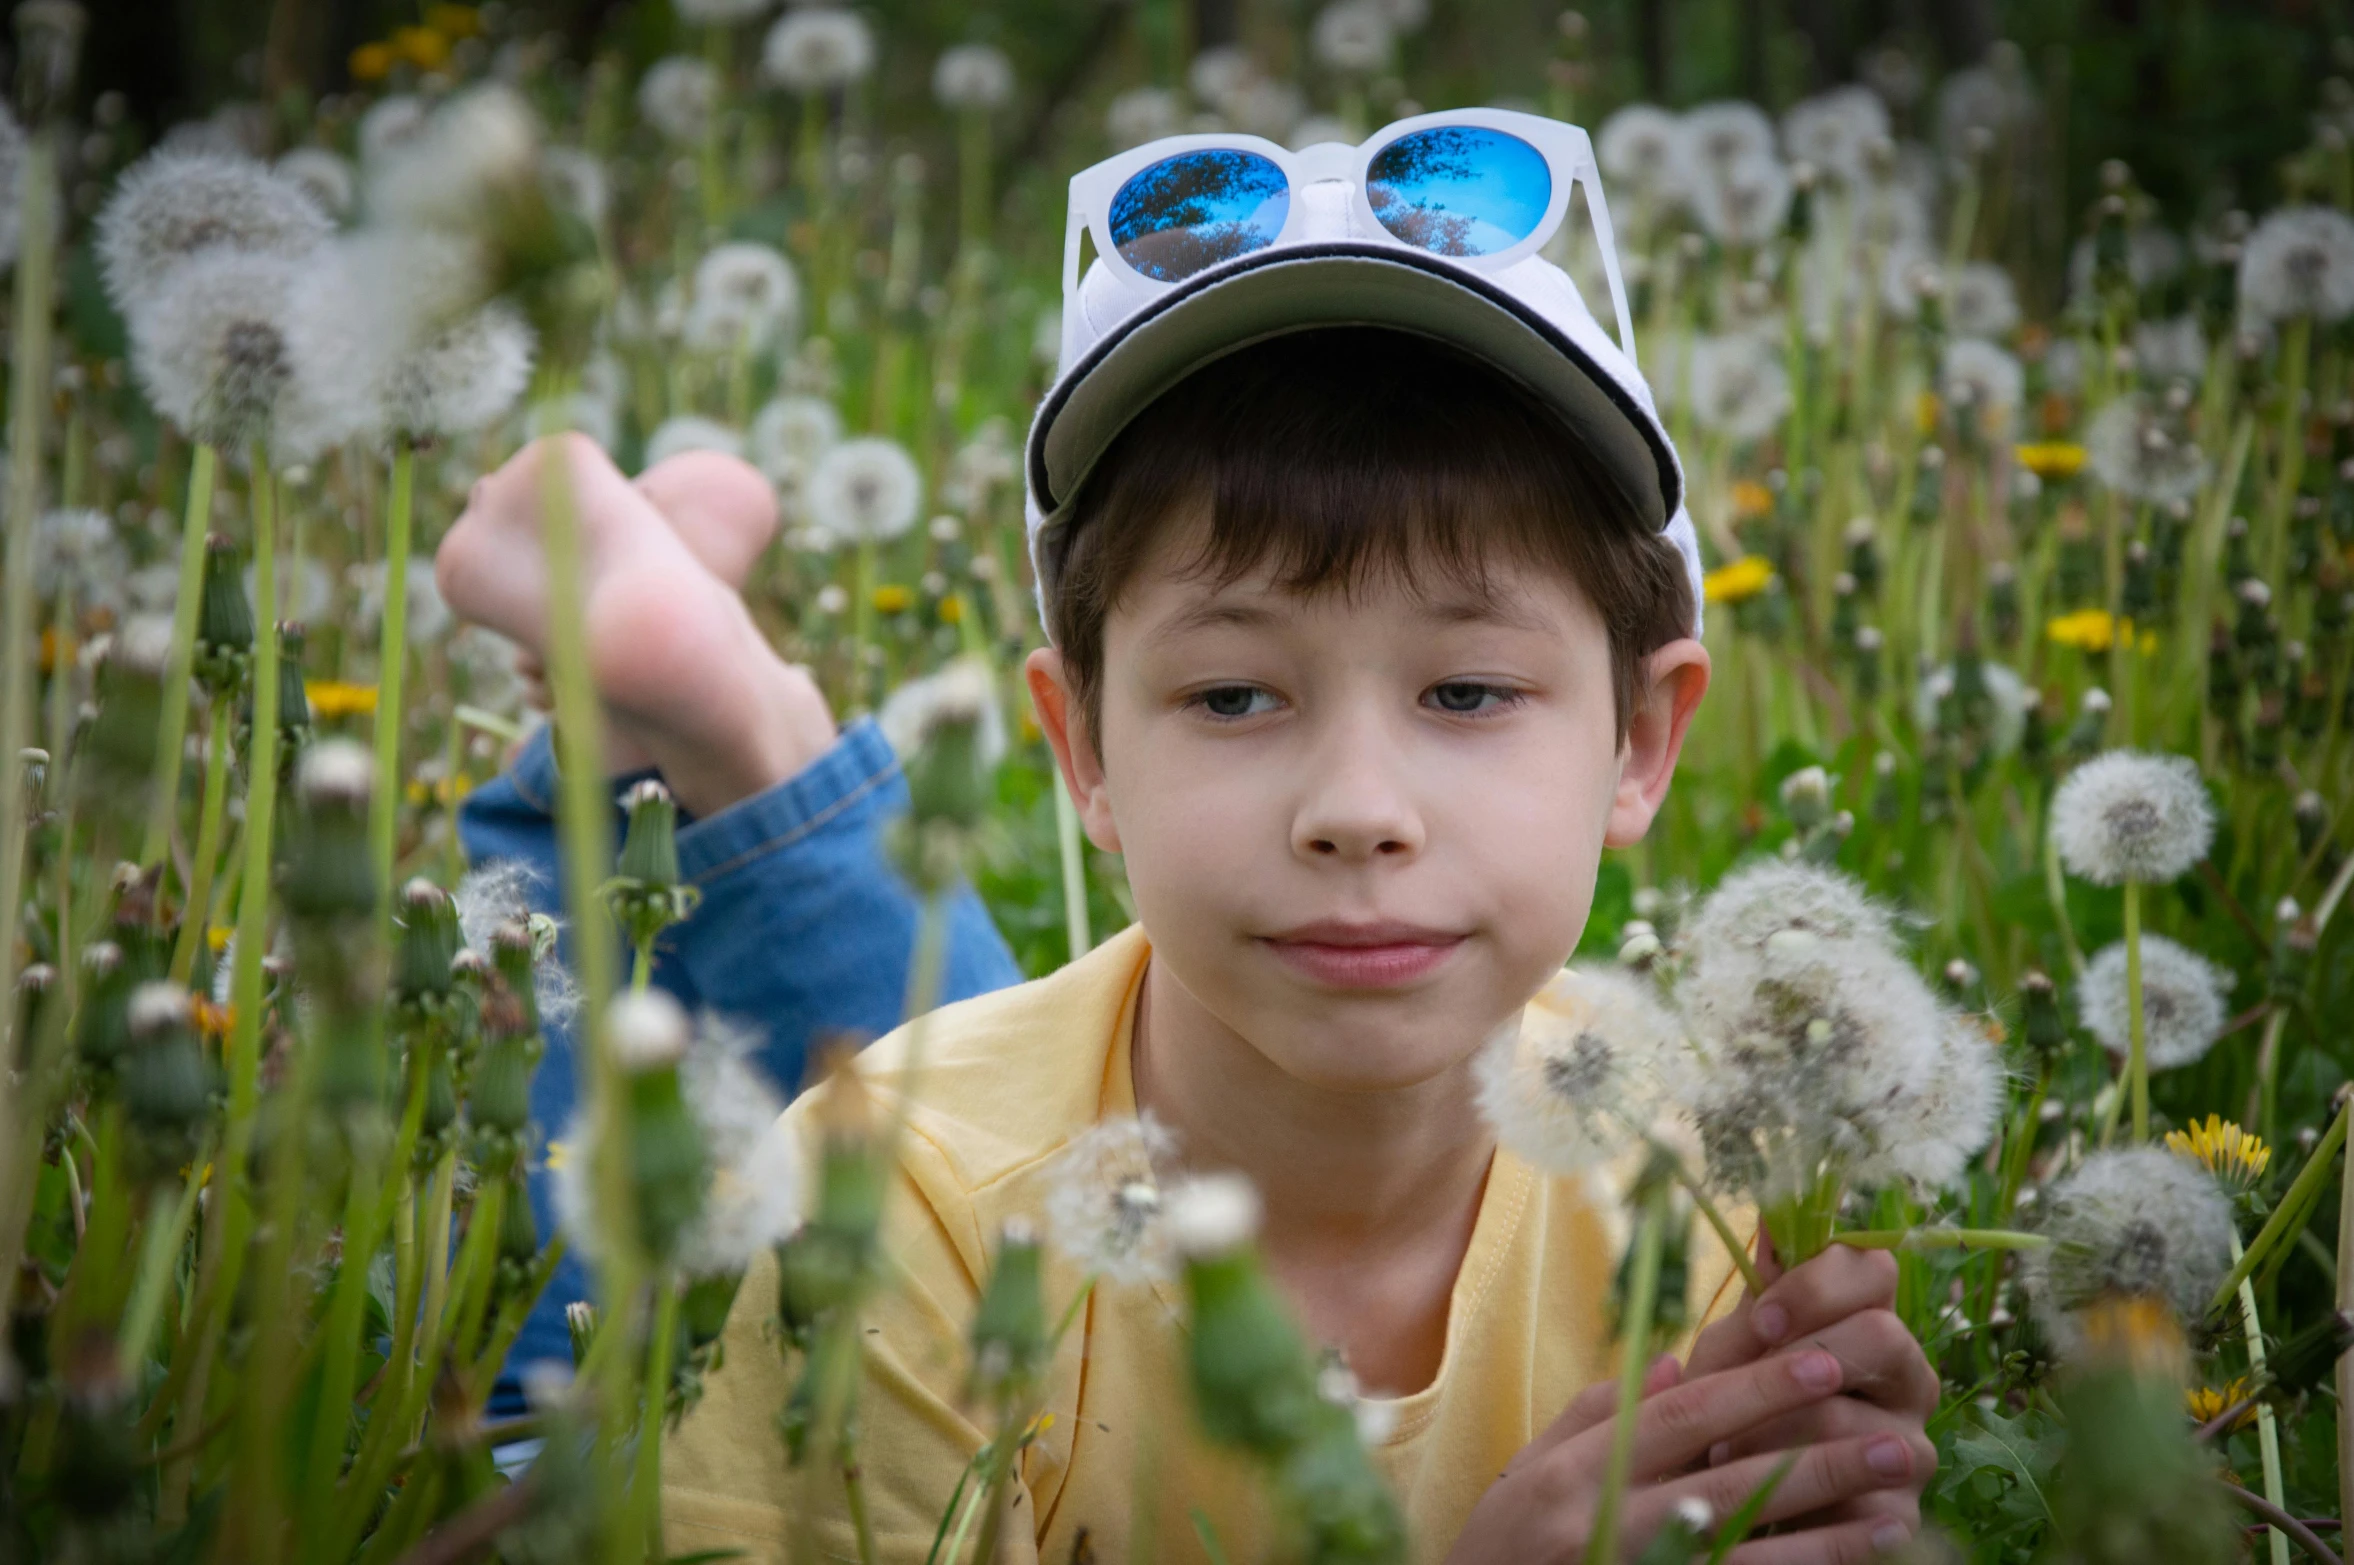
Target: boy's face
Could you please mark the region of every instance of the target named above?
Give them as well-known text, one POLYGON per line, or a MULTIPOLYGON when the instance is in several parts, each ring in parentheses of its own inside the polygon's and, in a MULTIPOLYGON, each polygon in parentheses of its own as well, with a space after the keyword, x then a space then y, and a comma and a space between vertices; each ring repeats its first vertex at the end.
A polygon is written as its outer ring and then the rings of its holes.
POLYGON ((1384 574, 1356 591, 1297 596, 1260 573, 1224 587, 1174 571, 1192 541, 1180 532, 1164 541, 1106 622, 1098 745, 1089 745, 1054 652, 1034 654, 1031 683, 1094 842, 1123 855, 1140 918, 1153 941, 1156 973, 1297 1080, 1342 1091, 1403 1087, 1458 1067, 1568 959, 1585 927, 1601 848, 1639 840, 1665 791, 1685 725, 1707 682, 1707 657, 1696 642, 1678 641, 1652 657, 1626 747, 1617 744, 1608 641, 1598 614, 1574 584, 1550 572, 1494 561, 1484 595, 1420 571, 1424 592, 1384 574))

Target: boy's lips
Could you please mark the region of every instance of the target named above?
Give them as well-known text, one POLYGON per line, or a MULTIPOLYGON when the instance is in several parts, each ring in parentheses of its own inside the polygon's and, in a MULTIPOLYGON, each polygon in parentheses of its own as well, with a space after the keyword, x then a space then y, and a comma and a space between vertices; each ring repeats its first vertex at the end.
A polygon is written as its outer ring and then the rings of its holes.
POLYGON ((1334 988, 1367 989, 1403 986, 1425 976, 1443 964, 1467 937, 1460 933, 1391 921, 1355 923, 1326 919, 1260 939, 1280 959, 1305 976, 1334 988))

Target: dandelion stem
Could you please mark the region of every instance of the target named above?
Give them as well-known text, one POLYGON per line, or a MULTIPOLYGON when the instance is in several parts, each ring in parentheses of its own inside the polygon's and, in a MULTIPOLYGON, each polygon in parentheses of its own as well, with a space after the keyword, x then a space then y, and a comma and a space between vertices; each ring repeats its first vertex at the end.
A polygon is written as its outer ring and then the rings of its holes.
MULTIPOLYGON (((2349 1113, 2354 1111, 2354 1095, 2350 1095, 2340 1106, 2325 1135, 2210 1302, 2205 1313, 2211 1316, 2225 1309, 2235 1297, 2239 1284, 2267 1259, 2274 1248, 2300 1230, 2347 1139, 2349 1113)), ((2340 1263, 2345 1264, 2345 1248, 2341 1244, 2340 1263)))
POLYGON ((633 1517, 632 1534, 644 1537, 650 1558, 662 1558, 662 1530, 660 1492, 662 1430, 672 1373, 681 1289, 677 1278, 666 1275, 657 1278, 654 1320, 649 1339, 644 1379, 643 1402, 630 1507, 633 1517))
POLYGON ((141 1241, 140 1256, 118 1339, 119 1350, 126 1368, 134 1370, 144 1360, 149 1342, 161 1318, 170 1280, 195 1210, 197 1195, 204 1182, 205 1153, 200 1152, 176 1196, 167 1185, 154 1192, 141 1241))
POLYGON ((1667 1216, 1668 1191, 1665 1183, 1654 1183, 1644 1196, 1636 1227, 1623 1328, 1616 1408, 1602 1491, 1583 1557, 1600 1561, 1617 1560, 1621 1510, 1632 1463, 1637 1409, 1649 1363, 1667 1216))
POLYGON ((1075 806, 1058 772, 1052 786, 1069 958, 1075 960, 1092 949, 1082 835, 1075 806))
MULTIPOLYGON (((193 645, 200 602, 206 536, 209 532, 217 459, 216 449, 208 442, 198 442, 194 449, 184 510, 183 534, 170 649, 167 658, 146 833, 139 861, 144 866, 160 862, 168 850, 170 830, 178 799, 178 781, 187 720, 187 696, 193 660, 193 645)), ((274 620, 274 610, 258 619, 265 640, 274 620)))
POLYGON ((2048 1248, 2052 1241, 2046 1235, 2012 1230, 1933 1227, 1877 1230, 1852 1230, 1834 1235, 1830 1242, 1860 1249, 1914 1251, 1957 1248, 1981 1250, 2028 1250, 2048 1248))
POLYGON ((393 875, 401 792, 399 757, 406 659, 407 581, 414 508, 414 448, 406 438, 395 438, 392 457, 386 545, 383 609, 380 627, 378 689, 373 728, 375 779, 370 805, 369 838, 377 892, 377 939, 388 947, 395 890, 393 875))
MULTIPOLYGON (((2256 1406, 2262 1474, 2266 1497, 2275 1508, 2285 1508, 2277 1424, 2271 1405, 2260 1400, 2256 1406)), ((2266 1353, 2257 1302, 2251 1280, 2242 1279, 2238 1293, 2251 1379, 2260 1384, 2267 1376, 2266 1353)), ((2268 1530, 2271 1565, 2288 1565, 2288 1537, 2276 1527, 2268 1530)), ((2230 1237, 2236 1263, 2241 1247, 2236 1227, 2230 1237)))
POLYGON ((216 702, 208 722, 206 770, 197 841, 191 862, 189 887, 169 971, 172 982, 185 984, 191 975, 196 951, 205 939, 209 928, 211 895, 220 848, 225 804, 229 725, 232 720, 232 694, 224 693, 216 702))
POLYGON ((2049 804, 2052 790, 2046 789, 2046 817, 2042 853, 2045 889, 2071 973, 2081 980, 2085 965, 2084 957, 2076 938, 2067 908, 2064 877, 2057 839, 2049 827, 2049 804))
POLYGON ((1749 1253, 1749 1244, 1743 1240, 1698 1180, 1676 1159, 1675 1178, 1691 1197, 1697 1209, 1725 1247, 1752 1297, 1761 1296, 1767 1286, 1749 1253))
MULTIPOLYGON (((2337 1459, 2342 1519, 2354 1523, 2354 1355, 2340 1354, 2334 1364, 2333 1377, 2337 1403, 2337 1459)), ((2341 1314, 2354 1309, 2354 1178, 2343 1178, 2336 1253, 2336 1307, 2341 1314)), ((2343 1110, 2337 1126, 2342 1129, 2344 1118, 2343 1110)))
POLYGON ((2128 1063, 2129 1084, 2132 1098, 2133 1140, 2138 1146, 2149 1140, 2149 1106, 2140 921, 2140 881, 2128 877, 2123 888, 2123 938, 2126 960, 2127 998, 2130 1049, 2128 1063))

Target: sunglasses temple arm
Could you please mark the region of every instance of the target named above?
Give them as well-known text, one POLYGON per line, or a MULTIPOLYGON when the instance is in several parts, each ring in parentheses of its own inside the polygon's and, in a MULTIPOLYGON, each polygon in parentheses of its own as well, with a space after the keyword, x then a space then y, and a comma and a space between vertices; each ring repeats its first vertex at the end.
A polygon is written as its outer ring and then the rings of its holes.
POLYGON ((1596 237, 1614 312, 1620 346, 1630 364, 1639 365, 1633 334, 1631 313, 1616 248, 1614 230, 1596 170, 1589 163, 1580 169, 1577 180, 1585 195, 1589 218, 1596 237))
POLYGON ((1067 206, 1065 251, 1062 278, 1062 327, 1057 369, 1069 361, 1069 349, 1077 323, 1078 312, 1083 308, 1079 296, 1079 263, 1082 239, 1086 226, 1086 214, 1075 187, 1067 206))

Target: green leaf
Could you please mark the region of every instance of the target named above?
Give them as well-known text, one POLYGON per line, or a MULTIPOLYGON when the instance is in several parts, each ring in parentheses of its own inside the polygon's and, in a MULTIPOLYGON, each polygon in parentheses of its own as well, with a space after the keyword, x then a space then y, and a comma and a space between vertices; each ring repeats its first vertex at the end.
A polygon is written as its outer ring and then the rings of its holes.
POLYGON ((2051 1418, 2032 1410, 2013 1420, 1983 1408, 1958 1428, 1953 1440, 1953 1461, 1948 1483, 1968 1486, 1993 1502, 1976 1520, 2002 1531, 2023 1527, 2048 1527, 2054 1521, 2050 1497, 2050 1477, 2065 1444, 2063 1432, 2051 1418), (1991 1475, 1994 1493, 1987 1495, 1987 1485, 1978 1482, 1980 1475, 1991 1475))

